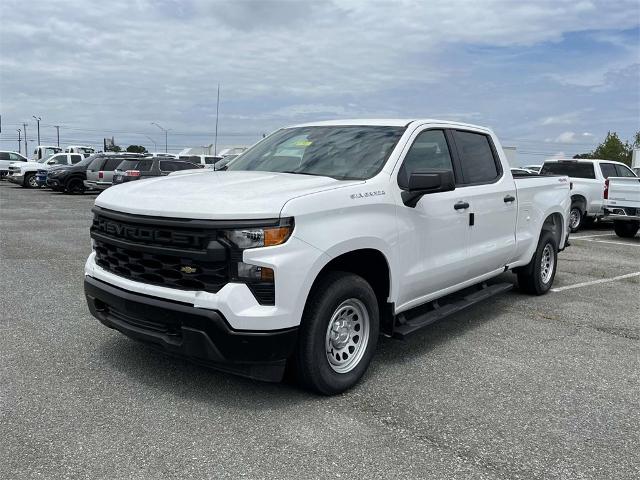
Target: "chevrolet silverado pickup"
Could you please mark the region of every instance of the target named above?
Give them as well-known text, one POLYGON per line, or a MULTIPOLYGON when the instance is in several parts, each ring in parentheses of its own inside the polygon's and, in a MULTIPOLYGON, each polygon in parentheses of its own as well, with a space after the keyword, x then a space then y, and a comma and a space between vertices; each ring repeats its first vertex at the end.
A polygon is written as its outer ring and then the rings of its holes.
POLYGON ((619 176, 635 176, 632 170, 623 163, 614 161, 595 159, 562 159, 558 160, 546 160, 540 172, 542 174, 568 175, 572 185, 571 196, 572 200, 569 225, 572 233, 577 231, 594 220, 603 218, 605 214, 604 207, 604 200, 605 182, 607 178, 619 176))
POLYGON ((620 237, 625 238, 633 238, 640 228, 640 178, 628 175, 624 177, 610 177, 604 182, 606 183, 604 196, 605 200, 605 218, 613 220, 614 228, 615 233, 620 237))
POLYGON ((514 283, 495 278, 508 271, 516 273, 520 290, 537 295, 547 293, 554 280, 559 253, 567 244, 571 186, 567 177, 530 175, 514 179, 497 137, 488 128, 437 120, 342 120, 305 124, 278 130, 232 160, 224 171, 201 170, 115 186, 96 197, 91 234, 93 251, 86 261, 84 287, 89 310, 100 322, 126 335, 203 364, 258 379, 280 381, 284 375, 321 394, 340 393, 357 383, 368 367, 380 334, 399 338, 495 294, 507 291, 514 283))

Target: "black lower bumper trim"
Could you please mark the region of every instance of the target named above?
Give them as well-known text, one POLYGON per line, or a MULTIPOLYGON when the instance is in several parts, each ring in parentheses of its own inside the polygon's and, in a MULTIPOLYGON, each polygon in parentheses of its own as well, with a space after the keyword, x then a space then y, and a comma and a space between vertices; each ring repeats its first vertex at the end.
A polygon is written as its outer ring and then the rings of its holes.
POLYGON ((89 310, 103 324, 137 340, 154 344, 171 354, 180 356, 222 370, 261 380, 278 381, 282 379, 287 358, 293 353, 297 340, 298 328, 270 331, 240 331, 232 329, 218 311, 197 308, 187 304, 134 293, 118 288, 89 276, 85 276, 84 288, 89 310))

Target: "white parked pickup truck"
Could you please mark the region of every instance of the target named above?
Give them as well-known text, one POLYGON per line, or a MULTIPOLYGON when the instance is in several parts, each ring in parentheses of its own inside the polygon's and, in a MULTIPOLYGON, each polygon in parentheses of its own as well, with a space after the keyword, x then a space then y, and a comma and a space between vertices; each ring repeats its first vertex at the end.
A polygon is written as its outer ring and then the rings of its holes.
POLYGON ((606 180, 605 195, 605 218, 613 220, 614 225, 614 229, 617 235, 624 238, 633 238, 640 228, 640 178, 627 176, 625 177, 610 177, 606 180))
POLYGON ((354 385, 367 369, 380 334, 401 337, 513 286, 493 278, 509 270, 517 274, 520 290, 537 295, 547 293, 553 282, 560 251, 567 245, 570 192, 569 178, 532 175, 514 180, 499 141, 489 128, 436 120, 355 120, 312 123, 277 130, 230 163, 225 171, 199 171, 115 186, 96 197, 91 233, 93 250, 85 265, 85 292, 90 312, 104 324, 135 339, 156 344, 174 354, 254 378, 278 381, 288 366, 303 385, 323 394, 336 394, 354 385))
POLYGON ((607 160, 593 159, 561 159, 559 160, 546 160, 540 172, 543 175, 565 175, 569 177, 572 184, 571 196, 572 200, 570 219, 570 231, 575 232, 593 220, 602 218, 604 214, 604 202, 605 180, 611 176, 636 176, 624 163, 607 160))

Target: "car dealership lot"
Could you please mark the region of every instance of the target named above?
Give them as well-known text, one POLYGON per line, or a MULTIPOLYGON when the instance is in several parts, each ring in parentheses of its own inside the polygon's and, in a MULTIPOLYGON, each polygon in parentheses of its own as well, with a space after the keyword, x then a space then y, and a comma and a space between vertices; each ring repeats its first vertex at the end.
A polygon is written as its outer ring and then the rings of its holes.
POLYGON ((25 189, 0 181, 0 443, 0 477, 137 478, 301 477, 306 476, 390 478, 637 478, 640 472, 638 460, 640 391, 640 276, 629 276, 640 271, 640 237, 621 240, 605 225, 573 235, 571 247, 562 253, 553 292, 541 297, 507 293, 424 329, 405 341, 382 339, 370 370, 358 387, 336 398, 318 397, 289 385, 260 383, 213 371, 164 355, 103 326, 89 314, 82 292, 83 264, 90 251, 89 228, 94 195, 73 196, 25 189))

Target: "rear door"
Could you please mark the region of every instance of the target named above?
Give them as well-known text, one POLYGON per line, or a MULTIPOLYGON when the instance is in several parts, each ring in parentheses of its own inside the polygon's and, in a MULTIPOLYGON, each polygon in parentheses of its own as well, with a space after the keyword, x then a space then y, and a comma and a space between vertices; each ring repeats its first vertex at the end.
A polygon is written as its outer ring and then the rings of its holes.
POLYGON ((505 266, 516 250, 515 231, 517 215, 517 205, 515 183, 509 171, 502 168, 502 164, 495 146, 490 135, 481 132, 456 129, 451 132, 458 162, 462 173, 464 192, 470 206, 469 211, 472 215, 468 251, 468 279, 474 278, 496 270, 505 266))
POLYGON ((87 181, 94 182, 98 181, 98 172, 101 171, 106 159, 104 156, 99 156, 92 161, 89 165, 86 172, 87 177, 87 181))

